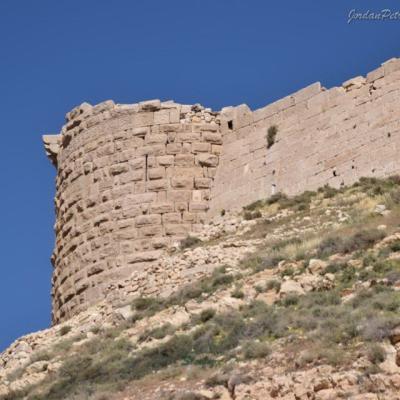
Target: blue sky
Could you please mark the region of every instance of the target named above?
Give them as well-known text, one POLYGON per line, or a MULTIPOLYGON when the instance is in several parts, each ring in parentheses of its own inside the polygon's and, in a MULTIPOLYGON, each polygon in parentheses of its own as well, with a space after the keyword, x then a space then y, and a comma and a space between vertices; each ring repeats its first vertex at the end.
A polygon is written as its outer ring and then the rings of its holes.
POLYGON ((40 136, 45 133, 57 133, 63 123, 65 112, 84 101, 95 103, 108 99, 123 103, 135 102, 150 98, 173 99, 182 103, 201 103, 214 109, 246 102, 251 108, 260 107, 316 81, 327 87, 334 86, 351 77, 367 73, 389 58, 400 56, 400 21, 360 21, 347 24, 347 17, 351 9, 362 11, 387 9, 400 10, 399 1, 381 0, 290 1, 244 0, 154 0, 150 1, 120 0, 111 1, 99 0, 0 0, 0 113, 1 117, 0 194, 1 225, 0 236, 0 351, 22 334, 45 328, 50 324, 50 287, 51 265, 49 260, 54 241, 53 229, 54 217, 53 204, 55 171, 45 157, 40 136))

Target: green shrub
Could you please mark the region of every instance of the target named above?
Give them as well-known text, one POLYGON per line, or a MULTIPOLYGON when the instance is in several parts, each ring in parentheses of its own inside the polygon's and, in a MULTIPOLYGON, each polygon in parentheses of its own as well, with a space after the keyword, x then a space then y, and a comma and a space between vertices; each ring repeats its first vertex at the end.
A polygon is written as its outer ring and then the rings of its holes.
POLYGON ((275 291, 277 294, 280 290, 281 286, 281 282, 277 280, 273 279, 274 280, 269 280, 266 285, 266 290, 275 290, 275 291))
POLYGON ((257 219, 262 217, 262 213, 258 210, 252 212, 250 211, 245 211, 243 215, 243 218, 246 220, 252 220, 257 219))
POLYGON ((190 235, 188 236, 180 242, 180 248, 183 249, 181 250, 195 247, 201 244, 203 242, 198 238, 190 235))
POLYGON ((210 294, 214 292, 221 287, 226 286, 233 282, 235 276, 226 272, 226 266, 222 266, 215 269, 211 275, 212 276, 203 277, 198 281, 191 284, 186 285, 181 289, 175 293, 168 299, 164 300, 164 307, 168 306, 177 305, 183 305, 188 301, 192 299, 196 299, 200 297, 204 294, 210 294))
POLYGON ((165 307, 162 300, 157 298, 149 297, 141 297, 134 300, 131 305, 132 310, 136 311, 132 318, 132 322, 142 319, 146 317, 150 317, 165 307))
POLYGON ((273 252, 275 253, 271 253, 271 254, 259 259, 259 261, 257 265, 255 265, 253 269, 257 272, 264 271, 262 270, 275 268, 279 263, 281 261, 285 259, 284 255, 279 253, 273 252))
MULTIPOLYGON (((362 324, 360 333, 362 338, 367 341, 374 342, 379 342, 383 340, 389 336, 391 329, 400 321, 389 316, 387 317, 380 315, 369 315, 369 319, 362 324)), ((367 310, 369 308, 365 307, 367 310)))
POLYGON ((90 331, 91 332, 94 334, 100 334, 98 333, 102 332, 102 328, 99 326, 95 326, 91 328, 90 331))
POLYGON ((140 311, 153 311, 151 310, 157 311, 159 310, 162 304, 161 300, 151 297, 141 297, 139 298, 138 298, 133 301, 131 306, 133 310, 140 311))
MULTIPOLYGON (((215 288, 221 286, 227 285, 233 282, 234 278, 235 277, 231 274, 227 274, 226 271, 225 267, 221 267, 223 268, 219 268, 214 271, 211 277, 211 283, 210 281, 211 288, 215 288)), ((211 289, 207 288, 206 287, 207 291, 211 289)))
POLYGON ((371 247, 380 240, 385 237, 385 233, 377 229, 373 228, 368 230, 362 230, 353 234, 350 238, 343 240, 343 247, 341 251, 344 253, 349 253, 353 252, 357 250, 363 250, 367 249, 371 247))
POLYGON ((328 290, 330 291, 316 292, 311 292, 304 296, 299 296, 299 303, 301 308, 310 310, 312 312, 314 307, 322 307, 337 306, 341 304, 341 298, 339 293, 335 290, 328 290))
POLYGON ((33 353, 33 354, 30 359, 30 360, 32 363, 40 361, 48 361, 52 359, 53 357, 53 355, 48 351, 40 351, 33 353))
POLYGON ((342 285, 347 286, 352 284, 356 278, 357 276, 357 272, 355 268, 353 267, 348 266, 348 267, 344 269, 341 273, 339 277, 339 281, 342 285))
POLYGON ((192 392, 183 392, 185 393, 181 393, 175 394, 167 399, 165 400, 204 400, 204 396, 200 393, 192 392))
POLYGON ((339 253, 346 254, 351 253, 357 250, 365 250, 371 247, 385 236, 385 233, 377 229, 372 229, 368 230, 361 230, 348 237, 344 237, 338 234, 336 235, 330 236, 321 241, 317 249, 317 257, 322 258, 326 258, 333 254, 339 253))
POLYGON ((60 328, 59 333, 60 336, 64 336, 69 333, 72 329, 72 327, 68 325, 65 325, 60 328))
POLYGON ((242 208, 246 211, 254 211, 264 206, 264 201, 262 200, 258 200, 242 208))
POLYGON ((295 270, 291 267, 287 267, 279 273, 282 278, 286 276, 291 277, 293 277, 295 274, 295 270))
POLYGON ((399 281, 400 281, 400 271, 391 271, 387 273, 385 277, 388 281, 389 285, 393 285, 399 281))
POLYGON ((267 291, 267 290, 266 286, 260 285, 255 285, 254 288, 255 289, 257 293, 263 293, 267 291))
POLYGON ((175 333, 176 329, 173 325, 169 323, 166 323, 161 326, 150 330, 145 331, 139 338, 139 342, 143 342, 149 339, 162 339, 169 335, 175 333))
POLYGON ((280 208, 293 208, 297 211, 301 211, 308 210, 310 206, 312 199, 316 194, 316 192, 310 191, 306 191, 298 195, 291 197, 282 197, 279 201, 280 208))
POLYGON ((378 344, 372 344, 368 347, 367 352, 367 357, 371 363, 376 364, 382 363, 386 358, 386 352, 382 346, 378 344))
POLYGON ((399 190, 398 188, 393 190, 389 193, 389 197, 392 202, 397 205, 400 204, 400 188, 399 190))
POLYGON ((322 193, 324 198, 326 199, 335 197, 336 195, 339 191, 336 189, 327 184, 320 188, 319 187, 318 192, 322 193))
POLYGON ((400 240, 397 240, 393 242, 389 245, 389 247, 392 252, 396 252, 400 251, 400 240))
POLYGON ((279 192, 271 196, 266 200, 266 204, 269 205, 276 204, 274 203, 279 203, 283 202, 287 200, 287 196, 283 193, 279 192))
POLYGON ((267 139, 267 149, 271 148, 275 142, 277 133, 278 133, 278 129, 276 125, 273 125, 268 128, 266 139, 267 139))
POLYGON ((335 274, 340 271, 347 267, 346 263, 336 262, 333 262, 329 263, 323 272, 325 274, 330 273, 335 274))
POLYGON ((367 267, 372 265, 377 261, 377 257, 372 253, 368 253, 363 257, 362 262, 363 267, 367 267))
POLYGON ((238 299, 243 299, 245 296, 244 292, 238 287, 236 287, 231 293, 231 297, 238 299))
POLYGON ((296 305, 299 303, 299 296, 295 294, 288 294, 288 295, 284 297, 281 301, 281 303, 284 307, 288 307, 296 305))
POLYGON ((209 308, 207 308, 201 312, 199 316, 199 320, 203 323, 204 323, 210 320, 214 317, 216 313, 215 309, 209 308))
POLYGON ((247 341, 243 346, 243 355, 246 360, 251 359, 264 358, 271 354, 271 349, 269 345, 268 344, 264 342, 254 341, 247 341))

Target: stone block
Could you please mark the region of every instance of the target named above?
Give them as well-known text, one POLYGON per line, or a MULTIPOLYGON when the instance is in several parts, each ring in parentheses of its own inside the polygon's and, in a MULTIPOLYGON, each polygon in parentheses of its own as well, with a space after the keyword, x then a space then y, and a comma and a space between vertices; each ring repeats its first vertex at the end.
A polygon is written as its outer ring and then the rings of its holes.
POLYGON ((181 213, 188 210, 188 202, 179 202, 179 201, 174 203, 175 205, 175 211, 181 212, 181 213))
POLYGON ((123 173, 127 172, 129 169, 127 164, 117 164, 112 166, 111 166, 109 170, 110 175, 114 176, 123 173))
POLYGON ((142 210, 141 207, 137 206, 132 206, 134 207, 124 208, 122 211, 122 216, 125 218, 132 218, 142 214, 142 210))
POLYGON ((222 152, 222 147, 224 146, 220 145, 213 144, 211 149, 211 153, 216 155, 220 155, 222 152))
POLYGON ((170 117, 170 122, 171 124, 175 123, 179 123, 180 119, 180 110, 178 109, 171 109, 170 112, 169 119, 170 117))
POLYGON ((385 76, 394 72, 400 70, 400 59, 398 58, 393 58, 389 60, 382 64, 382 68, 383 66, 385 76))
POLYGON ((209 178, 202 178, 196 177, 195 180, 195 188, 198 189, 207 188, 207 189, 211 187, 212 180, 209 178))
POLYGON ((191 224, 168 224, 166 225, 165 226, 165 231, 166 235, 171 236, 185 236, 190 232, 191 228, 191 224))
POLYGON ((191 191, 189 190, 171 190, 167 192, 167 198, 169 201, 178 202, 189 202, 189 201, 191 198, 191 191))
POLYGON ((244 126, 250 125, 253 121, 253 117, 252 112, 249 107, 245 104, 243 104, 236 107, 235 106, 234 113, 234 120, 233 124, 235 129, 238 129, 244 126))
POLYGON ((159 131, 162 132, 168 133, 177 132, 181 131, 182 127, 182 124, 174 123, 170 123, 172 124, 164 125, 160 125, 159 127, 159 131))
POLYGON ((203 140, 206 142, 208 142, 214 144, 222 144, 222 135, 219 133, 207 132, 203 132, 202 135, 203 140))
POLYGON ((161 111, 156 111, 154 114, 154 123, 157 124, 169 124, 170 122, 170 114, 169 110, 159 110, 161 111))
POLYGON ((144 176, 144 168, 143 170, 139 170, 129 171, 128 173, 124 174, 124 176, 120 178, 120 182, 123 184, 131 182, 143 181, 145 177, 144 176))
POLYGON ((157 249, 163 249, 169 246, 170 242, 170 240, 166 237, 156 237, 151 240, 151 244, 152 248, 157 249))
POLYGON ((357 76, 357 77, 350 79, 346 81, 342 84, 342 87, 346 89, 347 91, 355 89, 359 89, 361 87, 366 83, 366 79, 362 76, 357 76))
POLYGON ((152 168, 148 170, 148 178, 151 180, 160 179, 165 178, 165 168, 161 167, 157 168, 152 168))
POLYGON ((146 225, 160 225, 161 223, 161 216, 157 214, 151 214, 149 215, 145 215, 137 216, 135 219, 135 223, 138 227, 146 225))
POLYGON ((181 143, 168 143, 166 146, 166 153, 169 154, 177 154, 181 153, 182 149, 182 147, 181 143))
POLYGON ((207 202, 191 202, 189 205, 189 211, 192 212, 203 212, 208 210, 209 206, 207 202))
POLYGON ((174 203, 172 202, 165 202, 161 203, 155 203, 150 205, 150 212, 155 214, 159 214, 168 213, 174 211, 174 203))
POLYGON ((183 214, 182 218, 184 222, 189 222, 194 223, 196 220, 196 214, 191 212, 186 212, 186 210, 183 214))
POLYGON ((145 226, 141 227, 138 229, 139 237, 145 237, 162 236, 163 234, 163 229, 161 225, 153 225, 149 226, 145 226))
POLYGON ((158 203, 162 202, 166 202, 167 200, 167 195, 166 197, 167 191, 158 191, 157 194, 156 202, 158 203))
POLYGON ((175 137, 175 141, 178 142, 182 142, 182 143, 186 142, 190 143, 195 142, 199 142, 201 138, 200 137, 200 133, 196 132, 186 132, 184 133, 178 133, 175 137))
POLYGON ((139 103, 139 111, 157 111, 161 109, 161 103, 159 99, 154 99, 156 100, 151 100, 140 102, 139 103))
POLYGON ((172 177, 171 180, 171 187, 175 188, 176 189, 192 189, 194 185, 193 184, 193 179, 192 177, 188 177, 182 176, 184 177, 172 177))
POLYGON ((174 156, 172 155, 167 155, 163 156, 160 156, 156 157, 156 158, 158 165, 163 166, 170 166, 174 165, 174 156))
POLYGON ((192 143, 192 152, 195 153, 204 152, 208 153, 211 152, 211 145, 210 143, 196 142, 194 143, 192 143))
POLYGON ((124 202, 126 205, 131 204, 131 205, 136 204, 140 204, 153 202, 155 201, 157 196, 156 193, 139 193, 141 194, 136 194, 127 196, 124 202))
POLYGON ((145 164, 145 157, 141 156, 143 157, 139 157, 135 158, 129 160, 129 164, 132 170, 133 169, 140 169, 144 168, 145 164))
POLYGON ((203 167, 216 167, 218 164, 218 158, 216 155, 208 153, 201 153, 197 155, 195 159, 197 164, 203 167))
POLYGON ((183 143, 182 146, 182 153, 185 154, 191 153, 192 151, 191 143, 183 143))
POLYGON ((104 262, 99 262, 101 263, 97 263, 92 266, 88 268, 87 273, 88 277, 98 274, 102 272, 106 269, 106 263, 104 262))
POLYGON ((214 122, 210 122, 210 123, 203 124, 200 126, 200 130, 202 131, 217 132, 219 129, 219 125, 214 122))
POLYGON ((156 179, 158 180, 154 180, 147 182, 146 186, 148 191, 157 191, 166 190, 168 187, 168 180, 166 179, 156 179))
POLYGON ((201 202, 202 200, 202 191, 200 190, 193 190, 192 193, 192 198, 191 198, 193 202, 201 202))
POLYGON ((373 71, 369 72, 366 77, 366 81, 367 83, 371 83, 374 82, 374 81, 384 77, 384 69, 383 67, 379 67, 373 71))
POLYGON ((131 135, 134 136, 141 137, 145 137, 149 132, 149 128, 147 127, 139 127, 135 128, 132 128, 130 131, 131 135))
POLYGON ((160 144, 166 144, 167 140, 167 135, 165 134, 153 134, 149 135, 146 135, 145 140, 145 144, 149 145, 160 144))
POLYGON ((307 100, 313 96, 317 94, 322 90, 320 82, 316 82, 298 91, 291 96, 294 100, 295 104, 297 104, 307 100))
POLYGON ((155 144, 151 145, 147 145, 137 149, 137 154, 140 156, 160 156, 165 154, 166 152, 166 146, 162 144, 155 144))
POLYGON ((195 161, 194 155, 190 154, 176 154, 174 162, 175 166, 182 167, 189 167, 194 165, 194 159, 195 161))
POLYGON ((143 252, 139 252, 131 255, 132 256, 127 256, 127 263, 130 264, 144 262, 156 261, 162 254, 162 252, 160 251, 147 251, 143 252))
POLYGON ((182 219, 182 217, 181 213, 167 213, 162 216, 163 225, 164 224, 177 224, 181 223, 182 219))

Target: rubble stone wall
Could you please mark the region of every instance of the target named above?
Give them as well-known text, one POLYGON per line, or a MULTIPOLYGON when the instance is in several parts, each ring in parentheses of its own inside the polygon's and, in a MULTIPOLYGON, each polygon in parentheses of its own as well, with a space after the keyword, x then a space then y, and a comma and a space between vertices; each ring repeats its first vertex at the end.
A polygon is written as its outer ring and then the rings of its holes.
POLYGON ((221 116, 221 127, 223 135, 223 144, 220 162, 213 185, 210 207, 210 214, 218 214, 221 210, 240 207, 279 191, 292 195, 307 190, 313 190, 326 184, 336 187, 349 184, 364 176, 384 177, 400 172, 400 59, 392 59, 366 76, 350 79, 341 86, 327 90, 318 83, 313 84, 272 104, 253 112, 245 105, 223 109, 221 116), (278 130, 274 144, 267 149, 268 128, 275 125, 278 130))

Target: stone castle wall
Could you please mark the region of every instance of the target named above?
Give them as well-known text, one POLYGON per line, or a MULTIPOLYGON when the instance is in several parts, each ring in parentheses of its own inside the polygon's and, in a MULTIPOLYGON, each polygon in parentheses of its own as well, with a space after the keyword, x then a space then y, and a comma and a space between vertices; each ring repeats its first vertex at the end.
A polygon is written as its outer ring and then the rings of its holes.
POLYGON ((334 187, 350 184, 364 176, 383 177, 400 172, 400 59, 391 59, 365 77, 350 79, 341 86, 327 90, 317 83, 253 112, 245 105, 223 109, 221 117, 221 128, 223 135, 223 144, 219 167, 214 181, 210 205, 210 214, 235 207, 240 207, 279 191, 292 195, 328 184, 334 187), (278 128, 275 143, 268 149, 266 139, 268 128, 274 125, 278 128))
POLYGON ((49 156, 58 167, 55 202, 56 210, 56 244, 52 259, 54 267, 53 282, 53 321, 57 322, 67 318, 103 298, 109 287, 126 278, 134 272, 142 270, 147 263, 157 260, 164 249, 196 229, 203 223, 208 206, 211 184, 215 174, 222 141, 217 114, 200 106, 183 106, 170 102, 151 101, 132 105, 116 105, 110 101, 92 107, 86 103, 67 114, 67 122, 60 135, 43 137, 49 156))
MULTIPOLYGON (((400 146, 400 60, 392 59, 366 76, 349 80, 341 86, 327 90, 317 83, 272 104, 253 112, 245 105, 225 108, 219 114, 198 105, 190 106, 156 100, 130 105, 119 105, 109 101, 93 106, 85 103, 67 114, 67 122, 59 135, 45 135, 44 140, 47 154, 58 169, 56 185, 56 244, 52 259, 54 267, 53 282, 53 319, 55 323, 66 319, 105 297, 110 289, 118 288, 120 282, 150 268, 166 249, 192 232, 197 232, 208 218, 225 210, 238 208, 279 191, 294 194, 328 184, 335 187, 351 183, 363 176, 383 177, 400 172, 398 153, 400 146), (278 131, 273 145, 267 149, 267 128, 275 125, 278 131)), ((149 274, 149 282, 155 278, 149 274)))

